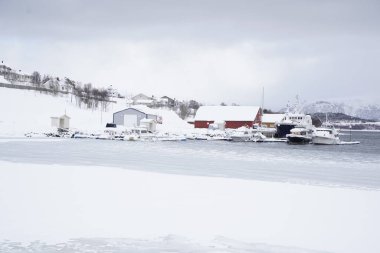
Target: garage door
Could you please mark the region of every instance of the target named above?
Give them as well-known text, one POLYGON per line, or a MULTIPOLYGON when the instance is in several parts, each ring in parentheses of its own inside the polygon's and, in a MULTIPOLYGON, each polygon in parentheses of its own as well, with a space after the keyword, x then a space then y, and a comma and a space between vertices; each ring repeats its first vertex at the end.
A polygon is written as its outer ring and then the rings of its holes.
POLYGON ((136 127, 137 125, 137 115, 124 115, 124 126, 127 127, 136 127))

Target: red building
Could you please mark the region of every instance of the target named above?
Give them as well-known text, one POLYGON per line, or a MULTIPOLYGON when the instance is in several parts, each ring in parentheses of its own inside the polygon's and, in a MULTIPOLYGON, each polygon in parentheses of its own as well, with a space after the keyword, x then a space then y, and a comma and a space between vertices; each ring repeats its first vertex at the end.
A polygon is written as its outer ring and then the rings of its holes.
POLYGON ((210 124, 214 123, 218 123, 225 122, 225 128, 238 128, 244 126, 251 127, 255 124, 261 124, 261 120, 262 114, 261 108, 257 106, 201 106, 198 110, 195 117, 194 123, 195 128, 208 128, 210 124))

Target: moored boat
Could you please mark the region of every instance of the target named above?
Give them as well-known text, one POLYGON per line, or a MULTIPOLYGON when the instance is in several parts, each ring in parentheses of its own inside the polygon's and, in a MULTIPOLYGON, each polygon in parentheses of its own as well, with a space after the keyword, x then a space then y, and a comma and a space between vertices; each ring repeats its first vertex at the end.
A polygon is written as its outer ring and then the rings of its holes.
POLYGON ((324 126, 322 127, 316 128, 314 132, 313 131, 312 142, 313 144, 330 145, 335 145, 340 144, 341 141, 340 140, 338 131, 332 126, 324 126))
POLYGON ((296 127, 292 129, 291 129, 289 134, 286 135, 287 141, 290 144, 309 144, 312 140, 312 131, 304 127, 296 127))

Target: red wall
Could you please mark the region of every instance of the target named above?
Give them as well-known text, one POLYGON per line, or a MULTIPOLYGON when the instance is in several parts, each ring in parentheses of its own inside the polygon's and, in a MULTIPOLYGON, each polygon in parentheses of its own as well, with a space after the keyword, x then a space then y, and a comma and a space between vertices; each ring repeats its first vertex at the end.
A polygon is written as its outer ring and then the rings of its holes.
MULTIPOLYGON (((227 121, 225 127, 228 128, 238 128, 244 126, 252 127, 252 126, 254 123, 254 121, 227 121)), ((194 123, 194 127, 197 128, 208 128, 209 124, 213 123, 215 121, 195 121, 194 123)))
MULTIPOLYGON (((261 111, 259 111, 256 116, 255 120, 253 121, 226 121, 226 123, 225 127, 228 128, 233 128, 235 129, 244 126, 252 127, 254 123, 255 124, 261 124, 261 111)), ((197 128, 208 128, 209 124, 214 123, 214 121, 195 121, 194 123, 194 127, 197 128)))
POLYGON ((252 127, 252 126, 254 122, 252 121, 226 121, 226 123, 225 127, 228 128, 235 128, 233 129, 238 128, 244 126, 248 127, 252 127))
POLYGON ((209 124, 213 123, 215 121, 195 121, 194 123, 194 127, 197 128, 208 128, 209 124))

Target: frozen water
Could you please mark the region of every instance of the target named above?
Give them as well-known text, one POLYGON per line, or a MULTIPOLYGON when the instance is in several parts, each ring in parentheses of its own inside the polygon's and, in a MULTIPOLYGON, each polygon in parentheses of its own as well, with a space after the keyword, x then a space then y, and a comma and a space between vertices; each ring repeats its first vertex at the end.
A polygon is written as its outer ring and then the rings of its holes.
POLYGON ((0 141, 0 160, 15 162, 44 164, 108 166, 130 169, 166 173, 223 177, 320 185, 357 188, 380 189, 380 134, 368 132, 362 133, 354 131, 352 139, 361 141, 360 145, 325 146, 309 145, 300 146, 283 143, 242 143, 197 141, 175 142, 128 142, 89 140, 71 140, 53 141, 22 139, 0 141))

